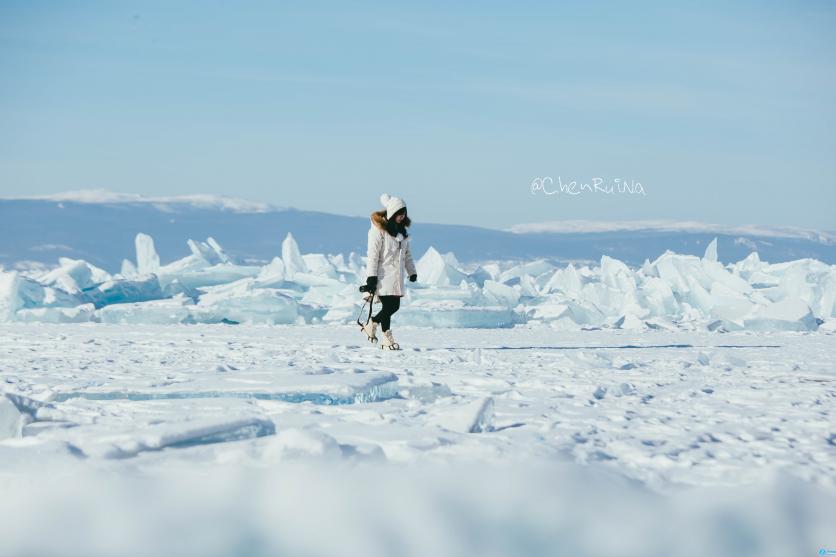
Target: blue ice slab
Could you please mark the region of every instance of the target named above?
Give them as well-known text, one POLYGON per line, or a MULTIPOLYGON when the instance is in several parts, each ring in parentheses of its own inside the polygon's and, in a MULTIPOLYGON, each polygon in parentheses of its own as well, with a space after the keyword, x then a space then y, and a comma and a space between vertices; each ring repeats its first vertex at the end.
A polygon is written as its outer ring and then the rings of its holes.
POLYGON ((160 299, 163 295, 158 279, 156 275, 149 275, 140 279, 130 280, 110 280, 90 288, 85 289, 81 292, 85 300, 94 304, 97 309, 112 304, 139 302, 160 299))
POLYGON ((269 418, 261 416, 228 416, 222 415, 177 421, 149 424, 140 421, 116 428, 102 423, 86 426, 79 426, 61 435, 70 440, 86 457, 117 459, 131 458, 145 452, 158 451, 169 448, 179 449, 212 444, 231 442, 268 436, 276 433, 276 426, 269 418))
POLYGON ((398 314, 402 324, 417 326, 439 328, 510 328, 517 324, 525 321, 524 317, 515 313, 513 309, 503 307, 485 306, 466 306, 457 308, 419 307, 406 308, 398 314))
POLYGON ((274 423, 272 421, 264 419, 254 419, 251 423, 247 423, 231 428, 206 432, 205 434, 168 443, 162 448, 185 448, 202 445, 230 442, 246 439, 252 439, 265 436, 274 435, 276 431, 274 423))
POLYGON ((293 403, 309 402, 320 405, 339 405, 371 403, 400 397, 397 375, 386 372, 374 372, 362 374, 331 374, 324 376, 282 376, 276 373, 268 378, 263 372, 252 374, 240 373, 231 378, 203 377, 191 382, 154 388, 143 386, 123 385, 120 389, 105 385, 84 390, 57 393, 50 398, 52 402, 61 402, 75 398, 91 400, 122 400, 137 401, 179 399, 221 398, 236 398, 279 401, 293 403))

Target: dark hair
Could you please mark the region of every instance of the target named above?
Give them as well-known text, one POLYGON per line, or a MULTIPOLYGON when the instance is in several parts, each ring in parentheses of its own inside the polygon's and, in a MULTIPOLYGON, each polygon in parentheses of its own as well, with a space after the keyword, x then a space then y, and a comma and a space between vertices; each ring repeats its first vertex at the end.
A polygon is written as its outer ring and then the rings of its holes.
POLYGON ((410 225, 410 221, 406 214, 406 207, 403 207, 394 213, 391 218, 386 220, 386 229, 388 233, 394 237, 399 233, 401 233, 405 239, 408 235, 406 228, 410 225), (399 224, 395 221, 395 217, 400 214, 404 214, 405 218, 401 224, 399 224))

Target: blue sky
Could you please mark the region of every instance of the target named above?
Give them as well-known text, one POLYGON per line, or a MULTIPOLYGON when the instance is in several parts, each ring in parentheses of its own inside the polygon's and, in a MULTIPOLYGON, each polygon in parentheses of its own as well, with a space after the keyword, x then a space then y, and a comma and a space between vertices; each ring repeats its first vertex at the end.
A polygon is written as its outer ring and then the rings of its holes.
POLYGON ((0 195, 12 196, 97 188, 154 195, 213 193, 349 215, 368 215, 383 191, 404 197, 414 220, 505 227, 516 223, 570 219, 675 219, 731 224, 791 225, 835 230, 836 182, 836 32, 836 10, 830 2, 641 3, 437 2, 406 3, 326 2, 4 2, 0 2, 0 195), (544 195, 530 193, 531 180, 543 176, 588 182, 597 176, 611 184, 617 178, 641 182, 646 195, 596 193, 544 195))

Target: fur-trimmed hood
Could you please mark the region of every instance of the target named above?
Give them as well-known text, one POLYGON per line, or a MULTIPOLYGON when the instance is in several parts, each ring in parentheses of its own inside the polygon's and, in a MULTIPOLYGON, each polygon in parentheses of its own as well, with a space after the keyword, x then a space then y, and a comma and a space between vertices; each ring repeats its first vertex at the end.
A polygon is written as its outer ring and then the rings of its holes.
MULTIPOLYGON (((382 209, 384 210, 375 211, 371 213, 370 219, 372 224, 381 230, 389 232, 388 227, 389 222, 386 216, 386 209, 382 209)), ((409 216, 406 216, 402 222, 404 229, 409 227, 411 223, 409 216)))

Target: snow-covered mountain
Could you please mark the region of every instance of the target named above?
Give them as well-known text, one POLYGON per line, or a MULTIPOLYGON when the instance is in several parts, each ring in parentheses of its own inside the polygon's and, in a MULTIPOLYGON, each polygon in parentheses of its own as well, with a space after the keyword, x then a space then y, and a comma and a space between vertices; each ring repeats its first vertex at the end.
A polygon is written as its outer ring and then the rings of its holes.
MULTIPOLYGON (((364 253, 368 215, 348 216, 301 210, 212 195, 153 197, 93 190, 34 197, 0 199, 0 265, 10 268, 25 261, 55 266, 59 257, 84 259, 111 272, 117 272, 125 255, 133 252, 136 233, 151 234, 163 264, 189 254, 187 239, 216 238, 230 254, 245 262, 265 263, 280 253, 282 239, 291 231, 305 253, 364 253)), ((413 248, 419 255, 432 245, 442 252, 454 252, 462 264, 477 261, 545 258, 557 264, 598 262, 603 254, 636 266, 655 258, 668 249, 683 254, 702 255, 709 242, 716 236, 722 262, 739 261, 755 250, 764 261, 779 262, 809 257, 836 264, 836 234, 796 229, 771 227, 727 227, 697 223, 673 223, 665 221, 643 221, 623 223, 568 221, 557 223, 522 224, 506 230, 423 222, 421 215, 416 215, 413 227, 413 248)))

